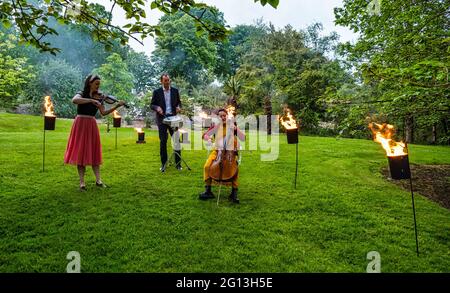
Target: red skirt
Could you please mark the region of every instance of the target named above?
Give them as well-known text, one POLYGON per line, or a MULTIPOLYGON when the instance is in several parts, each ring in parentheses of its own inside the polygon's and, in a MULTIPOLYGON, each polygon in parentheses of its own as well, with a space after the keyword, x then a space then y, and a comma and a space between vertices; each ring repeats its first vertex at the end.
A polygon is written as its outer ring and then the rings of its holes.
POLYGON ((102 153, 99 130, 96 121, 94 117, 89 117, 77 116, 74 121, 69 138, 65 154, 64 161, 65 164, 71 164, 84 166, 89 165, 94 166, 102 164, 102 153))

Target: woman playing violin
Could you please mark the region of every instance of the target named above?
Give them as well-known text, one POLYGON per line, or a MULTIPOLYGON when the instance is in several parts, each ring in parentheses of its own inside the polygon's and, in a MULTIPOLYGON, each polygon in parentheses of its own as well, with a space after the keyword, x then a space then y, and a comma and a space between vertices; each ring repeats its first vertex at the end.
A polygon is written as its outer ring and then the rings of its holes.
POLYGON ((215 198, 211 190, 211 187, 213 180, 218 183, 232 186, 232 188, 229 200, 235 203, 239 203, 239 200, 237 196, 238 190, 238 172, 237 151, 239 148, 239 143, 236 137, 241 141, 245 141, 245 135, 239 128, 234 121, 234 117, 228 117, 226 109, 218 109, 218 114, 221 123, 213 126, 203 135, 203 139, 211 143, 212 138, 215 134, 215 149, 209 156, 204 166, 204 171, 205 191, 199 195, 199 199, 204 200, 215 198))
POLYGON ((125 101, 118 101, 117 105, 108 110, 106 110, 102 102, 103 100, 99 93, 100 79, 99 75, 90 75, 85 79, 84 90, 73 97, 72 102, 77 105, 77 115, 73 123, 66 150, 64 160, 65 164, 72 164, 77 166, 80 182, 80 191, 86 191, 84 176, 87 165, 92 166, 96 179, 96 185, 100 187, 107 187, 102 181, 100 175, 100 165, 102 162, 102 152, 99 131, 95 118, 98 111, 104 116, 109 114, 121 106, 125 105, 125 101))

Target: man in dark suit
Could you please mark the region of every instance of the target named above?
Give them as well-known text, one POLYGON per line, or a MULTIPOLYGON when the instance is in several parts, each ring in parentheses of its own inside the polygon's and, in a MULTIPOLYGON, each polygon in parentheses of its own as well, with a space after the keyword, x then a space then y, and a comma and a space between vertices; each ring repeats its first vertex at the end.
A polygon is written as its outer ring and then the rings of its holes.
MULTIPOLYGON (((168 74, 162 74, 160 79, 162 87, 156 89, 153 93, 151 104, 151 109, 156 112, 156 120, 159 130, 160 148, 161 166, 160 171, 164 172, 164 166, 167 160, 167 138, 168 140, 167 130, 173 137, 174 130, 170 127, 162 122, 165 117, 173 116, 177 114, 181 111, 181 103, 178 89, 171 87, 171 81, 168 74)), ((181 171, 181 149, 179 149, 174 151, 179 155, 175 155, 176 168, 181 171)))

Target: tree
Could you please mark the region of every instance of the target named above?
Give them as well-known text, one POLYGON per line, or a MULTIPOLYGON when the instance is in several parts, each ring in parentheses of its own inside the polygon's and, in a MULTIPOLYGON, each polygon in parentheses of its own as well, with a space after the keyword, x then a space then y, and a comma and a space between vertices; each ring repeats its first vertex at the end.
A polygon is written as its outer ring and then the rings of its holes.
POLYGON ((228 58, 231 69, 230 75, 236 74, 237 68, 241 65, 243 61, 243 57, 251 50, 253 44, 263 37, 267 32, 268 28, 261 19, 256 21, 255 25, 238 25, 233 28, 230 36, 229 41, 231 48, 228 52, 232 55, 228 58))
POLYGON ((49 60, 48 62, 40 64, 37 68, 36 78, 27 85, 27 89, 24 95, 26 100, 32 101, 36 112, 40 113, 42 109, 43 97, 48 95, 51 96, 54 106, 55 113, 60 117, 73 118, 76 114, 76 108, 72 102, 72 99, 75 94, 82 89, 82 80, 80 70, 68 64, 63 60, 49 60))
POLYGON ((320 34, 323 30, 323 25, 320 23, 314 23, 308 26, 305 31, 305 42, 306 46, 310 48, 316 52, 320 54, 324 54, 335 51, 339 39, 339 35, 335 32, 333 32, 327 36, 320 36, 320 34))
POLYGON ((155 87, 159 84, 158 78, 155 78, 157 75, 155 68, 148 57, 142 52, 138 53, 133 51, 130 51, 125 61, 130 72, 133 76, 134 89, 137 94, 143 94, 148 91, 155 87))
POLYGON ((27 59, 22 57, 12 57, 10 52, 15 49, 15 36, 11 34, 6 34, 0 31, 0 93, 1 107, 5 109, 11 109, 17 105, 19 95, 23 92, 23 87, 30 79, 34 78, 34 74, 32 72, 32 67, 26 64, 27 59))
MULTIPOLYGON (((85 0, 45 0, 41 2, 30 0, 4 0, 0 5, 0 20, 4 25, 9 26, 14 22, 20 30, 21 40, 27 42, 43 51, 55 54, 59 52, 58 48, 53 47, 51 43, 42 39, 48 35, 57 35, 57 31, 47 24, 52 17, 60 23, 68 24, 72 23, 89 25, 91 34, 95 40, 105 44, 108 49, 112 46, 111 40, 119 39, 122 45, 126 45, 130 38, 134 39, 142 44, 142 40, 146 37, 160 35, 159 26, 150 25, 142 20, 146 18, 145 7, 149 4, 152 9, 158 9, 168 15, 173 15, 179 11, 194 19, 197 32, 207 32, 210 40, 224 40, 229 32, 224 26, 204 17, 204 14, 194 14, 190 11, 196 8, 206 12, 215 12, 214 8, 202 3, 197 3, 193 0, 153 0, 147 1, 139 0, 115 1, 108 16, 97 10, 98 6, 85 0), (130 22, 123 27, 116 26, 111 23, 112 10, 118 7, 121 8, 130 22)), ((267 3, 276 8, 280 0, 254 0, 254 2, 260 2, 264 7, 267 3)))
MULTIPOLYGON (((15 47, 9 51, 10 56, 17 57, 24 57, 28 59, 27 64, 36 65, 47 62, 50 60, 58 59, 63 60, 69 64, 80 69, 83 76, 86 76, 91 73, 93 69, 99 67, 106 62, 106 58, 113 53, 118 53, 124 60, 132 50, 129 46, 121 46, 119 40, 111 40, 112 46, 111 51, 106 51, 103 45, 97 42, 94 42, 89 32, 89 26, 84 24, 75 24, 63 25, 53 20, 49 20, 48 25, 52 27, 59 35, 46 35, 43 39, 49 42, 54 46, 60 49, 59 55, 55 56, 48 54, 41 54, 38 49, 32 46, 27 46, 17 40, 19 38, 18 29, 14 26, 7 29, 0 22, 0 30, 8 34, 14 35, 18 38, 14 41, 15 47)), ((97 5, 100 12, 107 13, 102 6, 97 5)))
POLYGON ((289 26, 279 30, 275 29, 272 25, 260 27, 257 37, 250 39, 246 53, 242 55, 242 64, 238 69, 236 75, 242 83, 242 88, 239 103, 243 113, 262 113, 268 115, 276 113, 286 105, 293 111, 297 119, 301 120, 301 128, 307 131, 317 131, 319 122, 328 120, 325 98, 338 90, 341 85, 352 80, 338 61, 331 60, 325 56, 331 50, 336 41, 336 33, 324 37, 320 36, 321 24, 316 24, 303 31, 298 31, 289 26))
MULTIPOLYGON (((89 32, 89 25, 77 24, 62 25, 54 21, 50 21, 50 23, 54 29, 58 32, 58 36, 47 36, 44 39, 60 49, 59 53, 56 57, 48 54, 37 54, 35 62, 39 63, 43 61, 55 58, 62 59, 73 66, 79 68, 83 76, 86 76, 91 73, 94 69, 99 67, 106 62, 106 58, 115 52, 120 55, 122 59, 126 59, 131 49, 130 47, 121 45, 119 40, 110 40, 111 46, 110 50, 108 52, 103 45, 94 41, 89 32)), ((106 13, 102 7, 98 10, 102 10, 106 13)))
MULTIPOLYGON (((140 106, 139 101, 136 101, 132 93, 133 85, 133 81, 134 77, 129 71, 126 63, 122 59, 119 54, 115 53, 107 57, 106 63, 102 65, 99 69, 93 71, 101 77, 101 89, 104 93, 115 96, 119 99, 124 100, 130 102, 130 104, 140 106)), ((107 133, 111 130, 109 128, 112 117, 107 115, 106 119, 107 123, 107 133)), ((134 112, 138 113, 137 109, 130 109, 134 112)))
POLYGON ((449 9, 447 1, 433 0, 404 1, 382 0, 379 14, 374 14, 366 9, 367 1, 363 0, 351 1, 345 0, 343 8, 335 8, 336 23, 350 28, 360 35, 357 43, 353 45, 347 43, 342 48, 350 61, 354 62, 354 66, 361 70, 363 80, 368 84, 377 88, 380 95, 369 97, 369 101, 380 103, 380 110, 390 117, 391 123, 395 123, 401 126, 407 141, 412 142, 415 136, 413 132, 422 132, 424 128, 428 128, 430 133, 432 129, 440 128, 444 140, 450 141, 449 125, 450 99, 450 83, 448 77, 450 62, 448 29, 450 25, 449 9))
POLYGON ((191 102, 192 108, 191 113, 193 113, 194 107, 192 106, 201 106, 204 110, 208 111, 216 109, 225 105, 227 98, 223 92, 222 87, 212 82, 211 84, 197 88, 194 88, 191 92, 192 100, 192 104, 191 102))
POLYGON ((231 76, 225 83, 223 87, 224 87, 224 92, 226 93, 232 98, 237 101, 239 97, 240 93, 242 89, 242 83, 237 76, 231 76))
POLYGON ((271 28, 267 27, 264 23, 260 22, 253 26, 242 26, 235 29, 236 33, 235 38, 231 41, 236 42, 236 54, 242 62, 238 68, 236 74, 235 79, 239 81, 240 85, 239 105, 242 113, 249 114, 255 114, 262 113, 263 106, 267 97, 272 97, 275 89, 273 75, 274 69, 267 57, 271 50, 266 46, 270 39, 269 35, 271 28))
MULTIPOLYGON (((164 35, 156 38, 156 48, 153 53, 153 60, 157 67, 163 69, 174 78, 178 77, 184 79, 192 87, 196 87, 210 83, 213 79, 213 72, 217 62, 217 46, 205 36, 199 36, 196 30, 195 23, 190 17, 179 13, 172 15, 167 15, 162 17, 159 23, 160 28, 164 35)), ((208 15, 204 17, 221 19, 224 22, 222 15, 208 15)), ((197 14, 204 14, 199 10, 191 12, 197 14)))
POLYGON ((133 88, 133 75, 129 71, 127 65, 116 52, 107 58, 106 63, 102 65, 99 69, 94 71, 96 73, 101 77, 102 86, 102 91, 108 94, 113 95, 122 100, 129 101, 133 98, 132 90, 133 88))

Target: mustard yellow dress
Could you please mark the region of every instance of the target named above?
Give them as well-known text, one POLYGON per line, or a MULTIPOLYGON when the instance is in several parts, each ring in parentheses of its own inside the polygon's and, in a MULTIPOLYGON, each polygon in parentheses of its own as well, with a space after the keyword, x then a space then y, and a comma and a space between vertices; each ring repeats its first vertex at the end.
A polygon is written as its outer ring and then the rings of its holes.
MULTIPOLYGON (((210 154, 204 165, 204 177, 205 185, 209 186, 212 184, 213 180, 210 175, 210 167, 212 163, 216 158, 218 149, 224 149, 224 144, 226 145, 225 147, 227 150, 234 149, 236 150, 238 147, 238 141, 235 136, 231 136, 232 139, 228 139, 228 143, 226 140, 227 136, 227 127, 213 127, 206 132, 205 135, 211 136, 214 134, 216 135, 215 148, 210 154), (235 147, 229 147, 234 146, 235 147)), ((230 186, 230 185, 234 188, 238 188, 239 168, 236 173, 230 180, 226 181, 219 182, 215 181, 214 182, 225 185, 230 186)))

